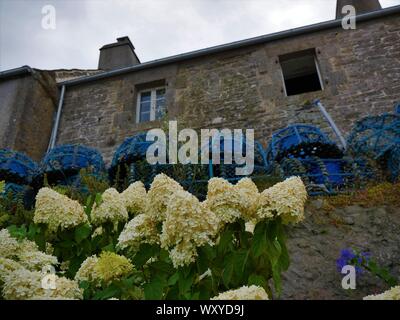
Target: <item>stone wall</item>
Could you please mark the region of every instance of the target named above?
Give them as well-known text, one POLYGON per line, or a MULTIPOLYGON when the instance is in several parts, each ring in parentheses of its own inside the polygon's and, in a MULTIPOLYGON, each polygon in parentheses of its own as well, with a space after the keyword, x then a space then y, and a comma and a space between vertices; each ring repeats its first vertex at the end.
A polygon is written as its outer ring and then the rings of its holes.
POLYGON ((350 206, 336 209, 329 214, 320 210, 319 199, 309 203, 306 213, 306 219, 298 225, 288 227, 288 246, 291 262, 289 269, 283 275, 283 286, 282 299, 305 299, 309 300, 318 299, 361 299, 365 296, 384 292, 390 288, 385 282, 366 270, 356 278, 356 290, 344 290, 341 285, 343 275, 337 270, 336 263, 342 249, 351 248, 369 252, 371 256, 380 266, 388 269, 391 275, 400 280, 400 235, 398 231, 400 227, 400 208, 396 206, 382 206, 367 208, 356 206, 350 206))
POLYGON ((32 74, 28 74, 0 81, 0 148, 7 148, 23 152, 35 160, 40 160, 47 149, 52 128, 53 122, 53 117, 58 99, 58 94, 56 84, 52 75, 47 72, 35 70, 32 74))
POLYGON ((67 89, 61 124, 57 143, 83 143, 100 149, 109 163, 114 151, 124 138, 134 133, 160 126, 158 122, 136 124, 136 96, 139 89, 147 85, 165 83, 167 90, 167 102, 170 118, 184 122, 186 127, 203 128, 254 128, 256 136, 265 146, 274 131, 295 122, 316 124, 332 136, 331 130, 315 107, 302 107, 303 103, 319 97, 343 133, 348 134, 355 121, 366 115, 392 111, 394 103, 400 99, 400 20, 399 14, 359 23, 356 30, 348 31, 338 28, 320 31, 211 55, 156 68, 149 69, 69 87, 67 89), (285 95, 279 59, 280 55, 311 48, 315 48, 325 90, 288 97, 285 95))

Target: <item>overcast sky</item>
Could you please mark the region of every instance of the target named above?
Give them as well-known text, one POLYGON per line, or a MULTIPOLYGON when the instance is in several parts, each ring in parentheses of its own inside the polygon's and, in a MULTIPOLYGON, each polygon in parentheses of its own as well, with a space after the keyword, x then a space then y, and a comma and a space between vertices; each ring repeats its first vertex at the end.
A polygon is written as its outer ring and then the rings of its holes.
MULTIPOLYGON (((99 49, 102 45, 114 42, 117 37, 128 35, 136 48, 136 52, 142 62, 203 48, 319 22, 334 19, 336 0, 150 0, 92 0, 88 1, 76 0, 0 0, 0 71, 24 65, 42 69, 80 68, 85 69, 97 69, 99 49), (42 7, 50 3, 56 10, 56 29, 42 29, 42 7)), ((400 0, 380 0, 383 7, 400 5, 400 0)))

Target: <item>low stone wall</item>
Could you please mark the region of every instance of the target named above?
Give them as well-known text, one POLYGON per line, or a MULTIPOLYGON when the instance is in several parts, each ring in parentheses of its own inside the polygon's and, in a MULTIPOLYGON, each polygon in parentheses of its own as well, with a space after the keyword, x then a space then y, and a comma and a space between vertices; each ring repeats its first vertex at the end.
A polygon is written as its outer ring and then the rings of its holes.
POLYGON ((384 282, 368 272, 358 276, 355 290, 343 290, 341 284, 343 275, 338 272, 336 266, 336 260, 340 255, 340 251, 345 248, 357 248, 370 252, 372 256, 380 265, 388 268, 393 275, 400 279, 400 207, 384 206, 369 208, 363 208, 359 206, 352 206, 336 209, 328 214, 321 209, 321 200, 314 200, 308 205, 304 222, 293 227, 288 227, 288 247, 291 259, 291 265, 288 271, 284 273, 282 299, 361 299, 365 296, 385 291, 389 288, 384 282))

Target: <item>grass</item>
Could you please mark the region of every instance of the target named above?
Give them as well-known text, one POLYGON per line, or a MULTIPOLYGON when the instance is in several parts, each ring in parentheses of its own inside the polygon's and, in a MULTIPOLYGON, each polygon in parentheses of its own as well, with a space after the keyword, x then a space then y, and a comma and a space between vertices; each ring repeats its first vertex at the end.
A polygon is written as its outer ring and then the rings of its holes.
POLYGON ((383 205, 389 205, 400 206, 400 182, 394 183, 386 182, 374 185, 369 186, 362 190, 355 191, 350 194, 344 194, 332 196, 319 197, 324 200, 322 209, 327 211, 331 211, 337 208, 355 205, 357 205, 368 208, 383 205))

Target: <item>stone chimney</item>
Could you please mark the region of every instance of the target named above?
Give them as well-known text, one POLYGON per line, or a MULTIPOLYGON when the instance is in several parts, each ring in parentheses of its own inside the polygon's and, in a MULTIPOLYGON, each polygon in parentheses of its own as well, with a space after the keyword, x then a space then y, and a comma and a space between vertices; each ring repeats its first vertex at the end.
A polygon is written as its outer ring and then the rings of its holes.
POLYGON ((357 15, 382 9, 381 5, 379 1, 380 0, 337 0, 336 19, 340 19, 344 16, 342 13, 342 8, 347 5, 352 5, 356 9, 356 13, 357 15))
POLYGON ((117 38, 117 42, 105 45, 100 48, 100 54, 98 68, 107 71, 132 66, 140 63, 139 59, 135 53, 135 49, 130 40, 128 36, 117 38))

